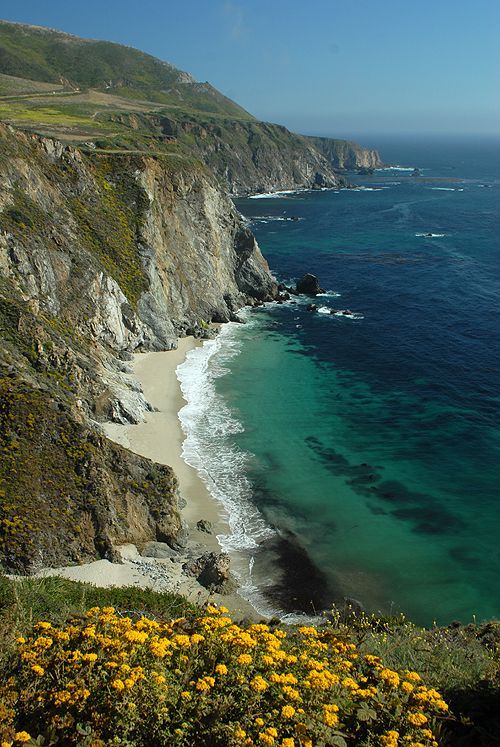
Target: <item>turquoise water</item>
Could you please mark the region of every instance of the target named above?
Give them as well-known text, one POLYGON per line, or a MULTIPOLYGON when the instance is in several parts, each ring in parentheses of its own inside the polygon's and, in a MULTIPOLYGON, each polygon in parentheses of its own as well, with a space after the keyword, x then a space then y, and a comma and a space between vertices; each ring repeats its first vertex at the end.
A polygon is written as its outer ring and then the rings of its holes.
POLYGON ((199 354, 203 365, 186 389, 188 399, 197 391, 208 412, 193 409, 186 427, 191 458, 233 517, 233 537, 224 540, 235 556, 246 595, 275 609, 315 611, 345 597, 358 599, 368 611, 402 611, 421 624, 500 616, 499 468, 500 460, 500 393, 499 228, 500 164, 498 143, 472 141, 448 143, 412 142, 387 143, 381 149, 384 160, 422 169, 423 179, 415 180, 404 170, 378 171, 371 177, 351 177, 363 190, 308 192, 269 198, 239 200, 237 206, 248 219, 275 274, 286 282, 310 270, 318 275, 328 294, 317 299, 323 313, 336 308, 353 310, 353 318, 306 311, 306 300, 246 313, 247 325, 227 325, 220 339, 199 354))

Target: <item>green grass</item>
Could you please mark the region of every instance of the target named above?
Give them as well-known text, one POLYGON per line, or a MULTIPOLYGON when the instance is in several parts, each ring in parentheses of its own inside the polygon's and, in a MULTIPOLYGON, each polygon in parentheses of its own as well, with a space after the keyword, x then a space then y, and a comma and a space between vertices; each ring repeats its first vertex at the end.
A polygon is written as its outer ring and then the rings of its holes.
POLYGON ((10 648, 8 644, 15 636, 24 634, 38 621, 45 620, 55 624, 64 623, 71 615, 80 615, 93 606, 113 606, 119 611, 138 616, 142 614, 165 619, 173 618, 196 612, 197 607, 180 595, 167 592, 158 592, 133 586, 125 587, 100 588, 88 583, 77 582, 53 576, 42 578, 21 578, 14 580, 0 574, 0 655, 10 648))
POLYGON ((141 51, 111 42, 81 39, 61 32, 0 21, 1 72, 5 75, 47 83, 52 82, 59 84, 62 77, 71 87, 83 89, 94 88, 106 91, 118 92, 120 96, 175 104, 185 102, 197 109, 228 114, 235 117, 252 118, 245 110, 209 85, 191 82, 175 67, 141 51))

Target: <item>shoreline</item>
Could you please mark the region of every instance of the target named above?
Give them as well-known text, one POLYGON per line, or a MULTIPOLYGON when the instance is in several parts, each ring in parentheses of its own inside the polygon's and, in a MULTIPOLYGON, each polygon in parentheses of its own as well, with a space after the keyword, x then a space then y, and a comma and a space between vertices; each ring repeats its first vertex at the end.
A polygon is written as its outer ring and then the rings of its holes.
POLYGON ((142 387, 146 399, 152 407, 141 423, 124 425, 110 422, 100 424, 106 436, 131 451, 173 469, 178 481, 181 500, 180 515, 188 531, 187 550, 163 559, 141 556, 134 545, 123 545, 116 548, 122 557, 123 563, 112 563, 108 560, 98 560, 84 565, 41 570, 36 576, 59 575, 73 580, 89 582, 97 586, 122 586, 131 585, 179 593, 194 602, 201 603, 211 600, 227 607, 233 616, 255 620, 264 617, 238 593, 238 589, 226 595, 211 592, 183 572, 182 565, 189 558, 198 557, 206 552, 221 553, 222 549, 217 539, 217 535, 226 535, 231 532, 223 507, 210 493, 196 470, 185 462, 182 456, 182 447, 185 437, 178 414, 186 403, 176 373, 177 366, 184 362, 189 351, 201 346, 203 342, 192 337, 178 338, 178 348, 169 351, 136 353, 132 362, 133 376, 142 387), (196 524, 202 519, 211 523, 211 534, 197 529, 196 524))

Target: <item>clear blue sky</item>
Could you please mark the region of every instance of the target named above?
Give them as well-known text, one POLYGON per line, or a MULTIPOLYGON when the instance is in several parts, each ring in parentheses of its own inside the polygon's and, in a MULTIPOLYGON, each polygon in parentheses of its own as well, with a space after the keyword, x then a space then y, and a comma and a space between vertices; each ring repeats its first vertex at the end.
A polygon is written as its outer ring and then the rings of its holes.
POLYGON ((494 133, 500 130, 500 0, 178 0, 84 0, 1 0, 0 15, 3 19, 49 26, 87 37, 107 39, 139 48, 192 73, 198 80, 207 80, 261 119, 280 122, 298 131, 323 134, 342 134, 414 132, 429 133, 494 133))

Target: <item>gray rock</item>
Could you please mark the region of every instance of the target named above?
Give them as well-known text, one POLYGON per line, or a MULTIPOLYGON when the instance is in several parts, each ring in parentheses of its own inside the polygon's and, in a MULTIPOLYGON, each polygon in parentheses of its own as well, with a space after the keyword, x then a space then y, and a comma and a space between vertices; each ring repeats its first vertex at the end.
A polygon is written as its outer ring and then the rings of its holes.
POLYGON ((211 522, 207 520, 203 519, 201 519, 196 523, 196 528, 200 531, 209 534, 213 534, 212 529, 213 527, 211 522))
POLYGON ((230 559, 226 552, 218 554, 210 552, 206 553, 199 557, 188 561, 183 564, 183 570, 188 575, 194 576, 199 583, 206 588, 217 593, 226 594, 232 593, 236 588, 236 584, 230 573, 230 559))
POLYGON ((159 559, 178 558, 178 552, 170 547, 168 544, 161 542, 156 542, 152 541, 147 543, 143 548, 141 552, 141 556, 159 559))

